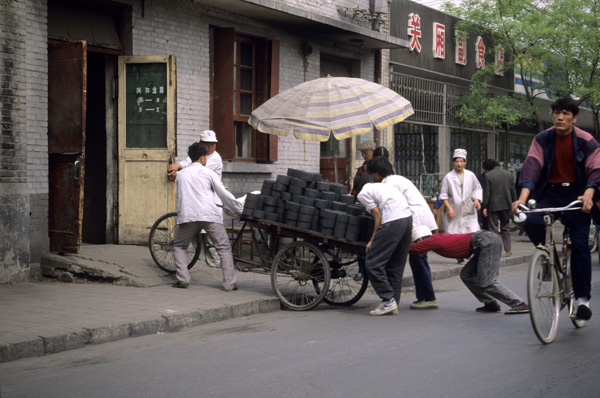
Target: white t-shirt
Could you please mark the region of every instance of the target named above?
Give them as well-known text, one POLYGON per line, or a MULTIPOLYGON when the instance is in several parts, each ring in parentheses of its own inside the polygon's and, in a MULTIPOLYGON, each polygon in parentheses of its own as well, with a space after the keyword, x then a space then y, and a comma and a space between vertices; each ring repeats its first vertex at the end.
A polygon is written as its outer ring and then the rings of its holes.
POLYGON ((215 204, 214 195, 218 196, 223 202, 225 207, 236 214, 241 214, 243 207, 225 187, 218 177, 215 172, 197 162, 179 172, 176 179, 176 187, 177 197, 176 202, 178 215, 177 224, 198 221, 202 221, 219 223, 223 224, 222 210, 215 204))
POLYGON ((405 198, 400 191, 390 184, 374 183, 369 183, 364 185, 358 196, 359 202, 370 212, 373 208, 378 207, 382 213, 382 224, 411 216, 411 211, 405 198))

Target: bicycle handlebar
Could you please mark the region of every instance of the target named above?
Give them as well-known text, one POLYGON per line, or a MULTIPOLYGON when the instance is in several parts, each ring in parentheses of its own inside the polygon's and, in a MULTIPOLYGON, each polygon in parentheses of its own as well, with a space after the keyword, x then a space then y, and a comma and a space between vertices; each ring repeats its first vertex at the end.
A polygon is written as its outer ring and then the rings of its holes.
POLYGON ((583 200, 576 200, 564 207, 554 208, 530 209, 526 206, 522 204, 519 205, 519 209, 521 212, 526 214, 531 213, 549 213, 566 211, 575 210, 579 210, 582 208, 583 200), (574 207, 578 205, 580 207, 574 207))

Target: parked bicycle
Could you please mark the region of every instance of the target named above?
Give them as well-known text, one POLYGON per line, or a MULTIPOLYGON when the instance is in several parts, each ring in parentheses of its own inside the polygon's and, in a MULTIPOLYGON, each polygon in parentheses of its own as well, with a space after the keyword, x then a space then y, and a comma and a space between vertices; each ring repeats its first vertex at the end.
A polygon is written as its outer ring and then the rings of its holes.
POLYGON ((524 214, 545 212, 544 219, 546 234, 545 243, 538 245, 529 263, 527 286, 528 299, 530 307, 530 317, 533 328, 539 340, 545 344, 552 343, 557 333, 559 314, 564 307, 568 305, 569 317, 576 328, 584 327, 585 321, 576 317, 577 308, 572 285, 571 272, 571 245, 568 228, 565 224, 562 236, 562 245, 558 251, 553 225, 554 221, 565 211, 581 210, 582 200, 577 200, 564 207, 554 208, 535 209, 535 201, 528 201, 529 207, 520 204, 520 209, 524 214))
MULTIPOLYGON (((149 236, 149 249, 152 257, 156 264, 162 269, 170 273, 176 272, 176 267, 173 252, 174 241, 178 227, 177 222, 177 212, 170 212, 158 218, 152 227, 149 236)), ((202 234, 198 233, 197 238, 191 242, 191 246, 187 252, 188 258, 188 269, 192 268, 204 250, 202 234)))

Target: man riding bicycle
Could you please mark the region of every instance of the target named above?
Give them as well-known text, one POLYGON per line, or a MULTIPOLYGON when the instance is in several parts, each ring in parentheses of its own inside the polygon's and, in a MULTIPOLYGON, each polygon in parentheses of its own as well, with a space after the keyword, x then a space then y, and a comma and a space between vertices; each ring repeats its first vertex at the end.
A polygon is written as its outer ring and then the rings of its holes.
MULTIPOLYGON (((534 138, 522 168, 519 184, 522 188, 520 196, 512 205, 513 214, 518 215, 518 205, 525 204, 531 192, 537 201, 537 208, 562 207, 577 199, 583 199, 582 211, 567 212, 563 215, 565 224, 569 227, 572 247, 571 258, 573 288, 577 302, 577 319, 590 320, 592 313, 588 305, 591 295, 591 257, 588 241, 590 214, 600 182, 600 144, 588 133, 574 126, 579 110, 578 104, 569 96, 564 96, 551 104, 553 123, 554 127, 543 131, 534 138)), ((534 245, 543 244, 545 240, 545 227, 542 213, 528 214, 524 229, 534 245)))

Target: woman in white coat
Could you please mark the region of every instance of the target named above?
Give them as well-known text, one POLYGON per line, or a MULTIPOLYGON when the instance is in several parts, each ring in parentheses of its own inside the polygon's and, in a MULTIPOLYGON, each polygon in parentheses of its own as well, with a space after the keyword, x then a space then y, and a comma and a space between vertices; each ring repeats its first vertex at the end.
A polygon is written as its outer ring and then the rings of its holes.
POLYGON ((482 199, 482 188, 477 178, 473 172, 465 169, 466 164, 467 152, 465 149, 455 149, 453 157, 453 161, 454 169, 444 177, 440 194, 440 199, 445 205, 447 221, 447 228, 446 232, 451 234, 475 232, 480 229, 478 221, 477 212, 481 207, 480 203, 482 199))

